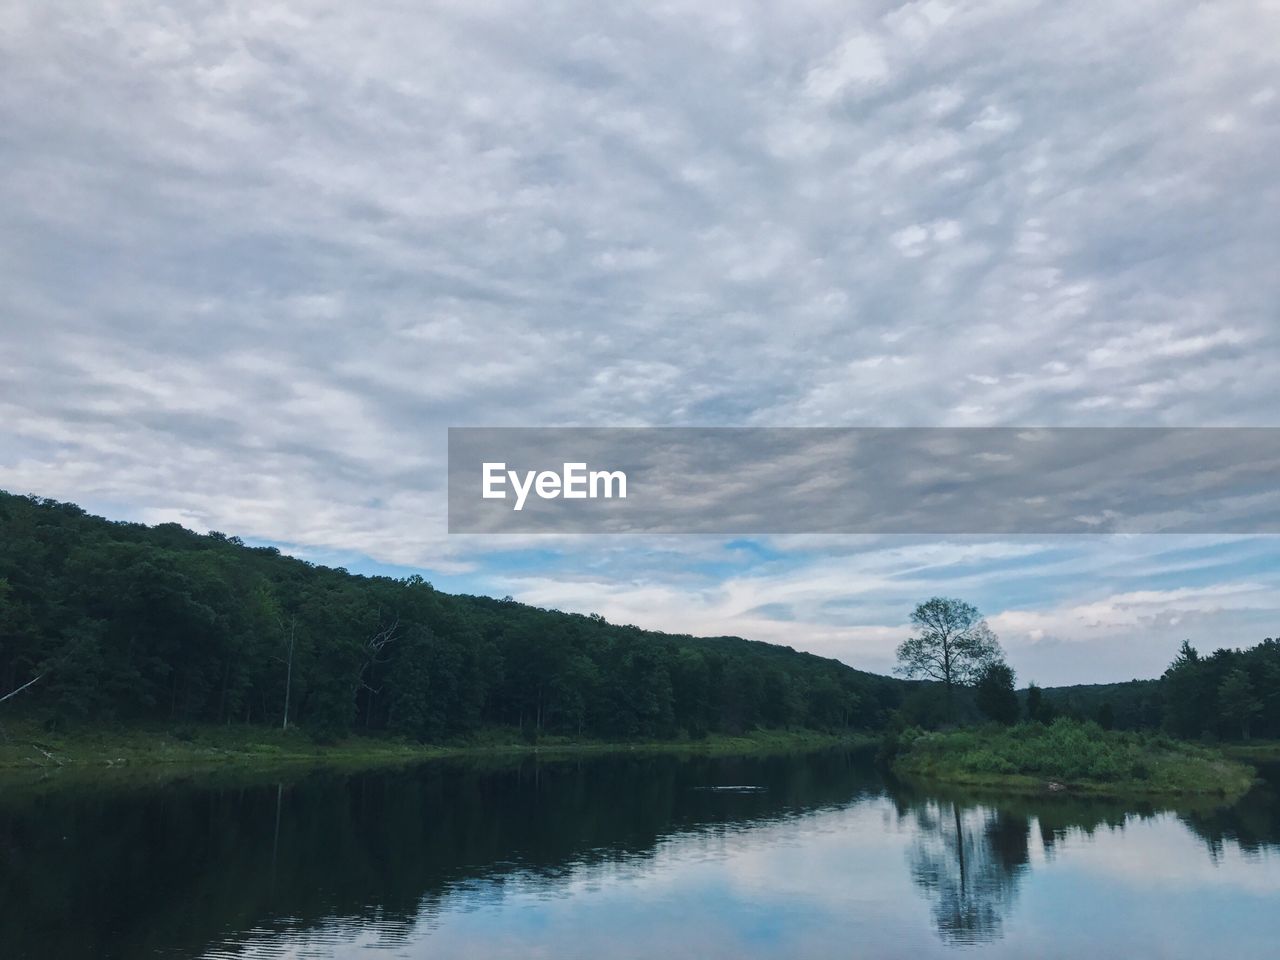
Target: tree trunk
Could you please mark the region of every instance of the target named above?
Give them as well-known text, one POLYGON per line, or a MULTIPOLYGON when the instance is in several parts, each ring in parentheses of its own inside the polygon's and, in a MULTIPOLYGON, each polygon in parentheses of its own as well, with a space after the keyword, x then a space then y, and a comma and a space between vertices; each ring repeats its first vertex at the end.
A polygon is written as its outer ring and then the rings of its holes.
POLYGON ((296 619, 290 626, 289 644, 287 664, 285 697, 284 702, 284 712, 282 730, 287 730, 288 724, 291 688, 291 678, 296 628, 296 619))
POLYGON ((953 696, 953 669, 950 645, 947 639, 943 640, 943 672, 945 693, 944 694, 946 720, 950 723, 954 721, 953 696))

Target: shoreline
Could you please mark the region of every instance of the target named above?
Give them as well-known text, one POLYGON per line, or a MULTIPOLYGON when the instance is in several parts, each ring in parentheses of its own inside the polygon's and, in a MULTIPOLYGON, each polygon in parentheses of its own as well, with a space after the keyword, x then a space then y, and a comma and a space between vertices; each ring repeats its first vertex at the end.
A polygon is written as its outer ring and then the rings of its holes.
POLYGON ((987 775, 960 773, 921 773, 906 767, 894 767, 892 772, 899 781, 924 787, 957 787, 1023 797, 1091 798, 1112 800, 1161 801, 1211 800, 1234 803, 1246 794, 1256 781, 1256 776, 1248 782, 1214 787, 1171 788, 1140 781, 1123 781, 1112 783, 1085 780, 1063 781, 1023 774, 987 775))
MULTIPOLYGON (((490 728, 473 737, 444 743, 420 743, 381 737, 349 737, 330 744, 317 743, 302 729, 280 730, 223 726, 86 728, 50 734, 28 719, 0 727, 0 782, 111 777, 171 780, 195 776, 242 776, 406 766, 440 760, 508 762, 634 755, 696 757, 764 756, 842 749, 873 751, 884 746, 881 735, 865 733, 829 734, 806 730, 755 730, 741 735, 711 734, 698 740, 610 741, 547 735, 532 743, 510 728, 490 728)), ((982 790, 1023 797, 1087 797, 1144 801, 1210 800, 1234 803, 1258 781, 1254 765, 1266 755, 1280 752, 1280 742, 1225 746, 1215 749, 1178 742, 1174 752, 1165 754, 1161 781, 1124 779, 1107 782, 1021 771, 995 772, 967 769, 951 733, 921 736, 889 758, 881 758, 895 779, 924 787, 951 787, 982 790)), ((963 732, 968 747, 991 748, 992 732, 963 732)))
POLYGON ((419 743, 373 737, 348 737, 331 744, 317 744, 305 732, 217 727, 180 729, 128 728, 100 731, 79 730, 56 734, 12 725, 0 743, 0 776, 20 771, 93 770, 170 767, 260 767, 314 765, 337 766, 393 764, 455 758, 548 757, 642 753, 699 756, 726 756, 810 751, 838 747, 871 748, 879 741, 869 734, 825 734, 814 731, 758 730, 739 735, 711 734, 699 740, 609 741, 548 736, 531 743, 510 730, 490 730, 475 738, 446 743, 419 743))

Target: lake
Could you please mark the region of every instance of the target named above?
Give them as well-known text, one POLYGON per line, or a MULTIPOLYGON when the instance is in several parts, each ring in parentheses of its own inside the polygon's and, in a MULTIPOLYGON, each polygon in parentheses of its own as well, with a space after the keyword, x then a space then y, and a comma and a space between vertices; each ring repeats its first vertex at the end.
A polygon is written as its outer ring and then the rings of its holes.
POLYGON ((1064 797, 1002 798, 888 782, 865 754, 829 751, 808 755, 722 759, 627 755, 591 759, 445 762, 367 772, 302 771, 237 779, 227 772, 159 783, 101 773, 94 782, 0 780, 0 958, 238 957, 591 958, 1064 957, 1272 958, 1280 945, 1280 801, 1273 786, 1260 786, 1235 806, 1183 808, 1064 797))

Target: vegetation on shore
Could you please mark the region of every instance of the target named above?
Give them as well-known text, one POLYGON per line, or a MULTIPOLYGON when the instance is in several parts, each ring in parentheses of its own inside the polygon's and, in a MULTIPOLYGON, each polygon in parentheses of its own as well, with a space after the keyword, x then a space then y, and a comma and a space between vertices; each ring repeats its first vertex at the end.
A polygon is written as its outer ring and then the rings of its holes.
POLYGON ((1280 740, 1252 740, 1243 743, 1223 744, 1221 748, 1224 754, 1234 759, 1251 764, 1280 764, 1280 740))
POLYGON ((1117 731, 1118 718, 1140 726, 1151 721, 1151 684, 1083 688, 1096 698, 1096 721, 1061 708, 1033 683, 1022 699, 1016 693, 1014 671, 1005 663, 999 642, 977 609, 959 599, 935 597, 915 609, 910 620, 919 631, 898 647, 899 673, 932 681, 944 695, 922 685, 905 698, 882 745, 881 756, 902 778, 1022 791, 1070 791, 1121 796, 1145 795, 1238 798, 1249 790, 1257 771, 1209 745, 1224 735, 1249 741, 1251 729, 1273 729, 1280 703, 1280 643, 1269 639, 1248 651, 1219 650, 1205 659, 1187 642, 1155 688, 1170 695, 1161 707, 1161 730, 1117 731), (1140 708, 1129 703, 1121 714, 1109 697, 1121 691, 1143 699, 1140 708), (1169 732, 1188 739, 1174 741, 1169 732))
POLYGON ((1104 731, 1097 723, 1060 718, 1049 724, 1026 722, 1009 727, 995 726, 928 733, 913 727, 887 737, 882 754, 899 777, 1023 791, 1069 791, 1113 795, 1200 795, 1234 799, 1246 792, 1255 779, 1255 770, 1213 748, 1172 739, 1160 733, 1104 731))
POLYGON ((288 731, 258 727, 212 725, 169 728, 159 726, 49 732, 37 723, 6 724, 0 746, 0 769, 92 768, 165 765, 270 765, 300 763, 334 765, 410 762, 441 757, 538 754, 599 754, 619 752, 665 752, 695 755, 738 755, 820 749, 840 745, 872 745, 875 741, 865 736, 829 734, 810 730, 757 730, 739 735, 712 734, 697 740, 615 742, 551 735, 532 740, 514 729, 489 728, 474 735, 445 743, 425 744, 401 738, 352 736, 323 745, 296 728, 288 731))

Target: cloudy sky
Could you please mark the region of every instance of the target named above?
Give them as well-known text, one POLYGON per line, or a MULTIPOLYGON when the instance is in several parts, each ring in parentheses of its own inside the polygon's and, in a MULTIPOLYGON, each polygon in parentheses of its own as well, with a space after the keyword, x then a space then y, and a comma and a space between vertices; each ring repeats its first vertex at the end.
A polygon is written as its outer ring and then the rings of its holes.
POLYGON ((607 538, 446 536, 445 428, 464 425, 931 426, 1273 426, 1280 399, 1280 6, 1273 0, 1081 2, 503 3, 47 3, 0 2, 0 488, 67 499, 113 517, 218 529, 359 571, 421 572, 445 589, 492 593, 660 628, 771 639, 885 671, 912 604, 936 592, 968 597, 988 613, 1022 679, 1056 683, 1157 675, 1184 636, 1203 647, 1244 645, 1280 632, 1280 540, 1252 536, 607 538))

